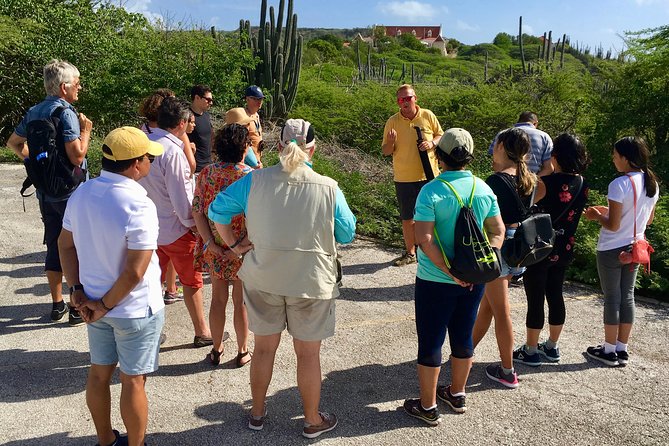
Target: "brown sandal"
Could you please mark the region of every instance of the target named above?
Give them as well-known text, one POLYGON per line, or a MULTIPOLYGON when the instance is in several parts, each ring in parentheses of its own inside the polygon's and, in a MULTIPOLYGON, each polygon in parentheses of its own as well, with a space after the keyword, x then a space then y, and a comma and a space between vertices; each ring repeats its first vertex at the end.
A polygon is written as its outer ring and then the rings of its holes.
POLYGON ((252 354, 249 350, 245 352, 240 352, 238 353, 235 361, 237 369, 238 368, 240 368, 249 363, 252 359, 252 354), (243 359, 247 357, 248 356, 249 357, 248 361, 244 362, 242 362, 243 359))
POLYGON ((207 356, 207 358, 213 366, 218 366, 220 363, 220 359, 223 353, 223 351, 218 351, 212 348, 210 352, 207 356))

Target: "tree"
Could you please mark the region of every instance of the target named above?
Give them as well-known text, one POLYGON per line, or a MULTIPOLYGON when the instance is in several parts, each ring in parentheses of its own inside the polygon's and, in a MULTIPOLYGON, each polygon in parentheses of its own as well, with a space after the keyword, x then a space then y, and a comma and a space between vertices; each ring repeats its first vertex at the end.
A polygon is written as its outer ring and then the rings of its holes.
POLYGON ((408 33, 404 33, 397 37, 397 39, 400 45, 407 48, 418 51, 424 51, 426 46, 412 34, 408 33))
POLYGON ((500 48, 507 50, 511 48, 512 44, 512 36, 504 32, 501 32, 496 35, 493 41, 493 44, 500 48))

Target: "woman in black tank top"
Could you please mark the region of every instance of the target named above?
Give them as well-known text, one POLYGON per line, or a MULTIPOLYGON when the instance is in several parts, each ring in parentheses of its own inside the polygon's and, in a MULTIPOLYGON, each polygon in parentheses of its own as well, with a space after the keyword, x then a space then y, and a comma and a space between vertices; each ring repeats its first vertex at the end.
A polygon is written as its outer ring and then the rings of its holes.
MULTIPOLYGON (((530 140, 526 133, 518 128, 512 128, 499 133, 493 152, 493 164, 497 172, 486 180, 497 196, 503 221, 507 227, 507 238, 512 237, 519 222, 524 219, 525 209, 521 210, 519 200, 529 205, 529 198, 537 183, 536 176, 528 170, 525 159, 530 150, 530 140)), ((486 284, 484 295, 473 331, 473 340, 475 348, 486 334, 494 316, 495 322, 495 331, 502 364, 492 364, 486 368, 486 375, 491 379, 509 388, 518 388, 518 380, 513 365, 513 334, 508 295, 508 283, 513 274, 523 272, 510 268, 501 258, 502 274, 499 278, 486 284)), ((539 182, 535 199, 540 199, 545 192, 543 184, 539 182)))

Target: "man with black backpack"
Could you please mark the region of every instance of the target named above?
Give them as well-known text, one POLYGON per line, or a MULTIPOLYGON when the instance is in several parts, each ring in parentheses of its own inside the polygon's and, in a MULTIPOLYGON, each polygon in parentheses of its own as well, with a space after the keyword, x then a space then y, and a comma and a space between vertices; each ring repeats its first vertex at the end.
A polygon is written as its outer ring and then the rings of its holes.
MULTIPOLYGON (((44 101, 30 108, 7 142, 7 146, 11 149, 24 161, 28 175, 24 189, 31 184, 35 185, 44 227, 44 243, 47 247, 45 269, 53 303, 50 319, 55 322, 62 320, 68 312, 62 296, 62 272, 57 243, 62 227, 62 221, 68 198, 85 178, 85 159, 89 144, 92 127, 92 123, 85 115, 78 113, 71 104, 77 100, 81 88, 79 71, 76 67, 65 61, 53 59, 43 68, 44 84, 47 95, 44 101)), ((82 324, 83 320, 74 308, 69 308, 69 323, 73 326, 82 324)))

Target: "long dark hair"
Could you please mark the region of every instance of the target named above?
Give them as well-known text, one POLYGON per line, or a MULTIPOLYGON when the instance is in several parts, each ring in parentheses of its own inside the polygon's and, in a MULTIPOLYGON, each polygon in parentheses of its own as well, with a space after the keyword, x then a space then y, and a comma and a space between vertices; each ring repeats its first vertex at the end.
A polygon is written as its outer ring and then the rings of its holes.
POLYGON ((655 173, 651 170, 649 165, 650 151, 646 142, 643 138, 634 136, 620 138, 614 145, 614 150, 621 156, 626 158, 632 168, 641 170, 644 174, 644 184, 647 197, 654 197, 657 192, 658 183, 658 179, 655 173))
POLYGON ((584 172, 591 162, 591 160, 582 141, 577 136, 566 133, 562 133, 553 139, 553 146, 552 155, 559 165, 562 171, 566 173, 579 174, 584 172))
POLYGON ((517 165, 518 191, 522 196, 529 196, 532 192, 535 186, 536 180, 536 175, 529 171, 525 159, 531 148, 531 144, 527 133, 519 128, 514 127, 503 131, 497 136, 497 142, 502 144, 508 158, 517 165))

